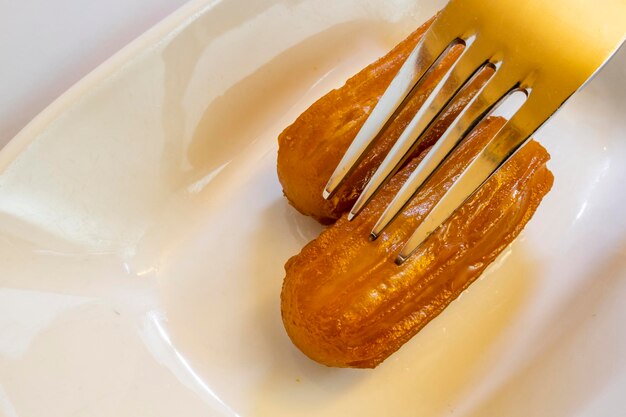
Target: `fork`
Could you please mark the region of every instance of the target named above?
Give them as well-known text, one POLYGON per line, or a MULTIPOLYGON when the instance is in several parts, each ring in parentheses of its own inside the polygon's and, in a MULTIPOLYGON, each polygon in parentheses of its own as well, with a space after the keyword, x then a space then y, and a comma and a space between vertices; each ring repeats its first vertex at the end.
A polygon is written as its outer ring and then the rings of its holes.
POLYGON ((323 198, 329 199, 365 154, 367 150, 414 89, 418 88, 452 47, 460 44, 464 45, 463 51, 435 88, 396 142, 367 184, 348 215, 349 221, 354 218, 386 182, 406 161, 420 138, 424 136, 467 85, 485 68, 492 68, 491 75, 429 151, 379 218, 371 233, 371 238, 375 240, 403 209, 432 174, 463 139, 484 119, 493 113, 516 93, 523 93, 524 100, 493 138, 479 153, 420 224, 397 256, 396 263, 401 265, 440 226, 550 118, 572 94, 583 87, 615 53, 626 38, 626 0, 527 0, 515 3, 510 0, 451 0, 439 14, 402 66, 345 153, 323 191, 323 198))

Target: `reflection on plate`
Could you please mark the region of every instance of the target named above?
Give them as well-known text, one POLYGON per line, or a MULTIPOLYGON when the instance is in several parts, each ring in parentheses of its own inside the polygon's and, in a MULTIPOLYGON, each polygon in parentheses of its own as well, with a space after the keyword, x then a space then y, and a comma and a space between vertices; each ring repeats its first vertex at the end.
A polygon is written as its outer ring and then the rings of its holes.
POLYGON ((282 329, 278 300, 285 261, 320 231, 320 226, 294 212, 283 199, 275 173, 276 136, 314 100, 391 47, 444 3, 402 0, 387 2, 314 0, 204 1, 190 4, 132 44, 78 84, 30 124, 0 154, 0 416, 135 416, 139 415, 358 416, 495 416, 614 415, 625 407, 621 392, 626 382, 626 337, 621 321, 626 309, 620 301, 626 294, 625 239, 626 121, 626 55, 624 51, 537 136, 552 154, 556 185, 524 233, 470 290, 376 371, 327 369, 310 361, 293 347, 282 329))

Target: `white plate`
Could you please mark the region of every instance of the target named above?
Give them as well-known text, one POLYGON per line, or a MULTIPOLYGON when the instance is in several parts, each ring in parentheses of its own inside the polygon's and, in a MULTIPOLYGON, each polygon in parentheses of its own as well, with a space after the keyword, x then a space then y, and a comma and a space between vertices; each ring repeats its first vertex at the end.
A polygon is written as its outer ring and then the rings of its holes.
POLYGON ((188 5, 115 56, 49 107, 0 152, 0 415, 10 417, 227 415, 256 416, 574 416, 625 415, 626 339, 623 323, 626 312, 626 221, 624 217, 626 169, 626 55, 624 51, 537 136, 551 151, 556 184, 523 234, 460 299, 376 370, 333 370, 311 362, 292 346, 281 326, 279 300, 284 262, 322 229, 312 221, 294 212, 283 199, 275 173, 276 135, 317 98, 389 48, 441 6, 443 2, 336 0, 203 1, 188 5))

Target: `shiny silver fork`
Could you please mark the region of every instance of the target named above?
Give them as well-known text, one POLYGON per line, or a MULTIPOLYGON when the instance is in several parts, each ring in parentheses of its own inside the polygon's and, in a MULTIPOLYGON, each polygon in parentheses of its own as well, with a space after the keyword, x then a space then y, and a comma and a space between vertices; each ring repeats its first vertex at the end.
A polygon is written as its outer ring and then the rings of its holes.
POLYGON ((465 87, 486 66, 493 67, 493 75, 479 90, 424 158, 386 209, 372 231, 372 238, 376 238, 407 204, 430 176, 458 144, 482 120, 491 114, 515 92, 524 92, 525 100, 489 143, 477 156, 425 218, 400 252, 396 262, 401 264, 516 151, 575 92, 591 79, 616 51, 626 38, 626 0, 527 0, 519 2, 508 0, 451 0, 437 17, 397 74, 346 152, 327 184, 322 196, 329 199, 362 158, 370 145, 416 86, 426 78, 453 45, 464 44, 463 52, 441 80, 392 148, 363 191, 349 214, 349 220, 357 215, 386 181, 403 165, 414 146, 465 87))

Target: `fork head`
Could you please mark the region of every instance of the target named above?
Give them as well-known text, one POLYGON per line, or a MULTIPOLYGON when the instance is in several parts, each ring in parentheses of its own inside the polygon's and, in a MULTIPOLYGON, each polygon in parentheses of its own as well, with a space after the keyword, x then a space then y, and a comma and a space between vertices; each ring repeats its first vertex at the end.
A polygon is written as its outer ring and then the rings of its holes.
POLYGON ((514 92, 524 92, 526 99, 426 217, 398 256, 398 263, 402 262, 468 198, 575 92, 597 73, 624 41, 626 34, 626 0, 602 0, 598 2, 562 0, 530 0, 515 3, 507 0, 451 0, 439 14, 386 90, 348 149, 328 182, 323 194, 326 199, 333 194, 365 154, 370 146, 413 89, 426 79, 452 46, 460 43, 465 45, 464 51, 439 83, 389 152, 366 186, 349 214, 350 219, 356 216, 381 187, 405 162, 415 145, 479 73, 486 67, 492 68, 492 76, 473 97, 422 161, 388 207, 372 231, 372 237, 376 238, 404 207, 441 163, 478 123, 490 114, 514 92))

